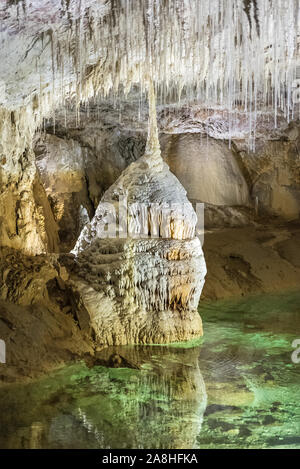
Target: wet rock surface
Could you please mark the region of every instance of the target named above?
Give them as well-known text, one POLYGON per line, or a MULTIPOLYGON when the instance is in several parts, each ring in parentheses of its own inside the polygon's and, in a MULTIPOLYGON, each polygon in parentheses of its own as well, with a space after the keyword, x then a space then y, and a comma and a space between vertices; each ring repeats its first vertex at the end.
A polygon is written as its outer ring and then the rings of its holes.
POLYGON ((73 308, 72 295, 66 284, 68 276, 65 268, 60 264, 55 256, 27 256, 17 251, 1 248, 0 253, 0 337, 6 342, 6 364, 1 366, 0 381, 5 382, 34 378, 69 361, 94 353, 94 345, 91 336, 79 327, 76 313, 73 308))
MULTIPOLYGON (((189 103, 188 91, 171 86, 170 95, 160 88, 159 126, 163 157, 172 169, 168 172, 161 161, 149 168, 142 156, 145 152, 148 114, 142 88, 132 83, 141 81, 136 72, 128 75, 114 61, 119 53, 109 40, 109 54, 114 50, 118 54, 109 56, 106 64, 91 57, 91 37, 100 30, 89 19, 111 18, 114 13, 106 2, 89 2, 83 22, 75 1, 52 8, 47 0, 41 6, 34 0, 24 8, 10 3, 7 9, 1 7, 0 14, 3 21, 3 63, 7 64, 0 73, 0 133, 0 247, 1 301, 34 315, 30 308, 40 305, 46 316, 59 313, 59 322, 70 316, 80 337, 85 336, 93 349, 96 336, 99 342, 153 341, 155 334, 162 342, 201 333, 201 323, 196 311, 205 271, 200 243, 193 238, 194 214, 190 205, 186 215, 174 224, 166 224, 168 241, 163 244, 160 239, 141 241, 124 238, 122 242, 98 243, 94 235, 104 214, 97 210, 99 202, 111 203, 129 187, 130 201, 171 202, 177 189, 181 195, 176 201, 205 202, 205 250, 209 270, 202 300, 209 300, 298 287, 299 283, 299 155, 299 121, 290 122, 280 110, 277 116, 269 108, 257 114, 255 122, 255 139, 242 104, 236 101, 235 117, 225 108, 189 103), (127 97, 108 93, 112 85, 111 64, 115 67, 116 92, 121 82, 127 97), (128 308, 140 326, 124 332, 127 316, 120 313, 128 308), (98 316, 100 307, 108 311, 117 311, 117 316, 108 317, 106 331, 98 316), (77 260, 71 254, 59 257, 52 253, 66 253, 76 245, 77 260), (153 322, 145 323, 152 309, 153 322), (81 72, 75 75, 74 68, 81 65, 81 72), (185 188, 179 188, 173 173, 185 188), (156 177, 160 178, 159 185, 152 184, 156 177), (122 173, 121 185, 116 182, 122 173), (114 317, 117 325, 110 327, 114 317), (16 60, 20 66, 16 75, 16 60), (274 117, 278 127, 274 131, 274 117), (186 321, 187 329, 180 327, 186 321)), ((249 25, 249 13, 240 10, 242 25, 249 25)), ((158 81, 170 78, 173 72, 168 66, 158 81)), ((136 226, 134 209, 129 216, 133 235, 136 226)), ((151 230, 146 216, 142 225, 148 235, 151 230)), ((28 362, 35 363, 35 353, 29 353, 28 362)), ((129 10, 134 21, 139 21, 135 11, 129 10)), ((147 33, 151 20, 140 29, 147 33)), ((19 350, 21 343, 12 343, 13 349, 19 350)), ((263 62, 266 68, 271 61, 265 56, 263 62)), ((7 324, 13 324, 7 308, 7 324)), ((126 41, 126 53, 133 57, 126 41)), ((181 45, 184 36, 175 36, 181 45)), ((108 22, 101 25, 109 33, 108 22)), ((203 10, 203 25, 208 18, 203 10)), ((196 63, 205 74, 203 64, 196 63)), ((45 342, 56 336, 54 331, 45 342)), ((181 11, 175 20, 181 22, 181 11)), ((142 60, 142 74, 146 71, 142 60)), ((213 19, 218 24, 219 15, 213 19)))

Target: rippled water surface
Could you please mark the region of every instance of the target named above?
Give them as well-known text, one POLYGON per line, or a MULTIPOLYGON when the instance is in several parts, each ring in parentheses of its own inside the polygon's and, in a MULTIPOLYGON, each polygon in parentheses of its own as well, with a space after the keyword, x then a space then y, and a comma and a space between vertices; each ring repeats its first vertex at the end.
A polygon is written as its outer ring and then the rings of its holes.
POLYGON ((121 355, 127 368, 88 367, 83 363, 72 365, 30 384, 0 388, 0 448, 255 448, 300 448, 300 365, 292 362, 292 342, 300 336, 300 292, 287 295, 263 296, 236 302, 220 302, 201 306, 200 311, 204 324, 205 335, 203 339, 193 342, 168 346, 120 347, 105 352, 107 359, 113 352, 121 355))

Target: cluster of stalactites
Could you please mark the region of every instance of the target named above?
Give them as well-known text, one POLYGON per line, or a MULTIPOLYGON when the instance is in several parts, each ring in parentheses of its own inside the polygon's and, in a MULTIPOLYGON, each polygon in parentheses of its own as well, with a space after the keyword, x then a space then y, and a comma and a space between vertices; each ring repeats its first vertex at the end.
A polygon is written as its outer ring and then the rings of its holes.
POLYGON ((123 91, 128 92, 133 84, 139 84, 143 91, 147 86, 149 70, 151 66, 158 102, 164 104, 170 99, 180 101, 181 97, 212 105, 220 105, 232 110, 237 107, 253 114, 250 119, 255 120, 257 109, 272 105, 275 115, 275 124, 279 110, 283 110, 287 118, 293 118, 296 104, 295 93, 299 61, 300 41, 300 4, 298 0, 257 0, 253 1, 229 0, 192 1, 186 0, 142 0, 118 0, 111 2, 111 11, 93 31, 94 48, 99 60, 82 90, 82 97, 87 98, 95 94, 106 95, 110 90, 117 94, 121 84, 123 91))
MULTIPOLYGON (((128 93, 133 85, 140 85, 141 97, 147 89, 149 74, 151 69, 159 105, 183 99, 209 106, 218 105, 233 112, 237 109, 245 111, 249 116, 249 134, 255 136, 256 113, 267 106, 274 109, 274 123, 276 128, 278 115, 282 111, 288 120, 295 118, 300 99, 297 90, 300 78, 300 1, 296 0, 114 0, 103 2, 70 0, 61 4, 61 14, 66 27, 54 27, 37 37, 35 47, 41 41, 41 52, 49 42, 49 61, 52 65, 53 86, 47 87, 47 97, 40 95, 41 115, 45 115, 50 109, 66 104, 71 97, 76 103, 78 109, 81 102, 88 103, 92 97, 103 97, 111 93, 115 97, 121 92, 128 93)), ((44 70, 40 67, 40 91, 41 95, 49 77, 43 76, 44 70)), ((27 6, 22 28, 29 24, 31 3, 25 2, 27 6)), ((39 57, 35 57, 38 65, 39 57)))

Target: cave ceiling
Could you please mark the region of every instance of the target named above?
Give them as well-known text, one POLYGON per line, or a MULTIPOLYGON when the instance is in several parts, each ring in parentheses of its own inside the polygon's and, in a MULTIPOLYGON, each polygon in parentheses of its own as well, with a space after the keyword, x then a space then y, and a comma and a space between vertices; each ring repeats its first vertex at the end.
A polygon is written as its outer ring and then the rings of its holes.
POLYGON ((199 120, 199 108, 215 110, 209 119, 229 120, 223 112, 235 112, 241 127, 243 119, 242 114, 247 115, 247 126, 254 127, 256 121, 262 120, 261 113, 271 113, 275 128, 283 117, 288 122, 298 117, 299 106, 294 94, 300 79, 299 51, 300 47, 299 0, 214 0, 208 1, 162 0, 1 0, 0 8, 0 106, 11 111, 24 107, 31 108, 37 127, 44 118, 60 118, 62 109, 76 109, 80 120, 80 110, 90 108, 93 114, 97 106, 106 106, 123 110, 131 106, 134 118, 144 116, 144 106, 148 80, 151 76, 156 87, 158 107, 162 110, 173 104, 185 106, 186 121, 181 117, 173 128, 196 128, 199 120))

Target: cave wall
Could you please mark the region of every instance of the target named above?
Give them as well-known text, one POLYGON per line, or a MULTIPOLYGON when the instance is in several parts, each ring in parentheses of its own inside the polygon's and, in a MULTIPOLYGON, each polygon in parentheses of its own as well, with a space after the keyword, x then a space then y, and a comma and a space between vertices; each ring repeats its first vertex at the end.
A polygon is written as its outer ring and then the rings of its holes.
POLYGON ((145 135, 127 131, 121 133, 113 128, 105 128, 101 125, 93 123, 79 129, 71 129, 66 133, 59 130, 57 136, 51 133, 45 134, 36 139, 34 151, 35 151, 37 170, 46 192, 58 230, 61 252, 69 252, 73 247, 83 227, 93 216, 103 194, 118 178, 127 166, 138 159, 143 154, 145 147, 145 135))
MULTIPOLYGON (((45 132, 35 134, 25 111, 17 113, 2 110, 0 158, 0 245, 18 249, 29 254, 39 254, 45 252, 68 252, 73 248, 82 228, 93 216, 103 193, 115 182, 125 168, 143 154, 146 137, 145 127, 119 125, 106 119, 101 121, 87 120, 79 126, 65 129, 58 123, 55 136, 51 127, 45 132)), ((205 136, 199 133, 166 133, 161 129, 160 139, 163 157, 186 190, 190 200, 194 202, 205 202, 205 227, 243 226, 252 222, 255 207, 260 217, 275 217, 288 221, 300 219, 300 164, 299 157, 300 139, 299 124, 293 123, 282 131, 275 133, 268 133, 257 138, 255 151, 249 151, 248 142, 243 139, 234 139, 230 149, 228 141, 205 136)))
POLYGON ((80 146, 75 140, 71 139, 66 140, 55 136, 47 134, 38 139, 35 146, 36 166, 48 199, 58 231, 61 251, 68 251, 73 247, 74 239, 80 232, 83 227, 89 220, 93 214, 94 208, 89 195, 89 189, 85 171, 89 155, 88 149, 80 146))
POLYGON ((187 134, 162 135, 161 141, 163 154, 171 170, 180 180, 187 191, 189 199, 219 206, 247 206, 251 205, 249 190, 245 179, 236 161, 233 153, 229 148, 228 143, 198 134, 185 133, 187 134))
MULTIPOLYGON (((167 134, 162 132, 160 138, 163 156, 170 168, 185 188, 191 202, 205 202, 205 227, 245 226, 255 218, 255 207, 261 217, 278 217, 287 221, 299 219, 300 201, 299 127, 293 124, 278 136, 267 135, 257 139, 255 152, 249 150, 245 140, 234 140, 230 149, 228 141, 204 136, 198 133, 185 133, 167 134)), ((60 251, 68 252, 73 247, 84 224, 92 218, 102 195, 117 179, 125 168, 143 154, 146 136, 143 130, 130 130, 119 127, 89 123, 85 126, 71 129, 67 132, 58 131, 57 136, 47 132, 36 140, 35 149, 36 164, 39 176, 47 195, 59 236, 60 251)))
MULTIPOLYGON (((95 346, 87 310, 78 294, 70 288, 68 260, 73 266, 72 257, 55 255, 36 256, 42 253, 68 252, 74 245, 84 224, 93 216, 103 193, 132 161, 138 160, 144 149, 146 134, 144 129, 136 130, 114 126, 106 126, 90 123, 63 132, 59 127, 55 136, 52 129, 40 134, 30 133, 27 126, 20 128, 12 115, 6 114, 1 127, 0 206, 0 320, 0 335, 9 345, 11 367, 7 368, 11 381, 21 374, 35 376, 25 363, 36 363, 36 372, 50 369, 54 365, 46 360, 52 355, 56 364, 92 353, 95 346)), ((174 135, 161 133, 161 141, 164 157, 193 200, 204 200, 206 204, 206 227, 219 227, 205 236, 204 252, 208 267, 208 275, 202 298, 208 300, 295 288, 299 285, 299 229, 259 225, 253 209, 258 196, 258 211, 263 223, 271 216, 278 216, 280 220, 299 220, 299 126, 292 124, 281 134, 257 139, 255 152, 250 152, 244 140, 234 140, 230 150, 227 141, 204 137, 196 133, 174 135), (235 230, 223 230, 227 225, 235 230)), ((93 272, 89 266, 84 278, 93 272)), ((97 256, 91 256, 97 264, 97 256)), ((97 296, 97 305, 102 303, 97 296)))
POLYGON ((15 112, 0 108, 0 240, 0 246, 6 246, 21 250, 28 254, 38 254, 45 252, 58 250, 58 235, 51 208, 43 186, 39 178, 35 163, 35 155, 32 149, 32 144, 34 132, 34 123, 29 111, 25 108, 15 112))
POLYGON ((236 142, 237 155, 239 159, 250 188, 250 192, 253 200, 257 199, 258 209, 262 215, 267 214, 275 215, 289 221, 299 219, 300 211, 300 139, 299 124, 291 123, 289 127, 280 135, 276 135, 270 138, 257 140, 255 152, 249 152, 245 147, 244 142, 236 142))

